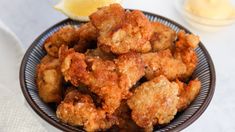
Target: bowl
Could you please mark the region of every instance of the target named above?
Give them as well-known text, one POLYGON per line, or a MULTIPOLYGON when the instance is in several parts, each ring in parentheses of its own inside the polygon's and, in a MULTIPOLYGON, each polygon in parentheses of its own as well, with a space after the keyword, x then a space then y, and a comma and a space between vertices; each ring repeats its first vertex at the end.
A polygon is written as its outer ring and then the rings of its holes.
MULTIPOLYGON (((20 72, 20 81, 22 92, 25 98, 31 107, 39 116, 52 125, 59 129, 63 131, 73 132, 78 131, 85 131, 80 127, 74 127, 66 124, 62 122, 56 117, 55 110, 55 106, 48 104, 44 103, 39 97, 35 81, 35 72, 37 64, 39 64, 41 58, 47 54, 43 48, 43 44, 46 39, 56 31, 66 25, 79 25, 83 22, 74 21, 70 19, 66 19, 53 26, 40 35, 31 45, 26 52, 22 61, 20 72)), ((182 112, 177 114, 174 120, 173 120, 168 124, 164 126, 154 128, 155 131, 162 131, 160 132, 169 131, 179 131, 190 125, 192 123, 205 111, 211 100, 214 92, 215 86, 215 71, 213 63, 211 57, 201 42, 196 50, 197 55, 199 60, 198 66, 193 74, 192 78, 199 78, 202 84, 202 87, 200 92, 196 99, 192 103, 186 110, 182 112)), ((182 29, 189 33, 191 33, 187 29, 173 21, 169 19, 162 16, 150 13, 144 12, 144 14, 148 17, 150 21, 157 21, 162 23, 170 27, 177 32, 182 29)))
POLYGON ((204 17, 199 16, 192 13, 186 10, 184 6, 186 0, 175 0, 174 3, 177 10, 183 17, 191 26, 204 31, 208 31, 210 32, 217 31, 225 27, 235 23, 235 17, 230 18, 226 19, 212 19, 204 17))

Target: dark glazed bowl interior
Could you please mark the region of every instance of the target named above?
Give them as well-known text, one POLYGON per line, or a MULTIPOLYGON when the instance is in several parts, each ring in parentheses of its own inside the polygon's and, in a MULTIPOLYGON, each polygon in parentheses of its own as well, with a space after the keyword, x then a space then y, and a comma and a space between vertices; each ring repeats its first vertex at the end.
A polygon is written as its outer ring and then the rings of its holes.
MULTIPOLYGON (((32 44, 27 51, 24 57, 21 65, 20 74, 20 82, 22 91, 27 101, 35 112, 42 118, 52 125, 64 131, 72 132, 77 131, 85 131, 80 127, 74 127, 61 122, 55 115, 55 108, 50 105, 43 102, 39 97, 35 81, 35 75, 36 65, 39 64, 41 58, 46 55, 46 53, 42 46, 45 40, 56 31, 62 27, 66 25, 79 25, 83 23, 81 22, 74 21, 70 19, 66 19, 50 28, 38 37, 32 44)), ((198 66, 193 74, 192 78, 198 78, 202 83, 202 88, 198 96, 194 102, 184 111, 180 113, 178 113, 174 120, 169 123, 168 125, 160 127, 155 127, 154 131, 162 131, 160 132, 169 131, 179 131, 190 125, 192 123, 203 113, 209 104, 212 98, 214 92, 215 86, 215 70, 211 58, 209 54, 201 42, 196 50, 197 55, 199 60, 198 66)), ((189 33, 191 33, 187 29, 173 21, 161 16, 150 13, 144 12, 144 14, 148 17, 150 21, 157 21, 162 23, 170 27, 177 32, 182 29, 189 33)))

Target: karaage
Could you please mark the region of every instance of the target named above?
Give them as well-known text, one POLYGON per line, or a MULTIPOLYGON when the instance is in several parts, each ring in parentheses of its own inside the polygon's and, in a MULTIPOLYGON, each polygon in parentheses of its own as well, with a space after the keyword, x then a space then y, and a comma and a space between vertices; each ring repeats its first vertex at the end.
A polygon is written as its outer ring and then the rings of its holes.
MULTIPOLYGON (((144 130, 140 127, 132 120, 131 115, 131 111, 128 105, 127 104, 126 100, 124 100, 120 103, 122 104, 118 107, 113 115, 117 117, 118 123, 116 125, 118 126, 118 132, 128 132, 126 131, 135 132, 144 132, 144 130)), ((111 132, 117 132, 117 130, 114 129, 113 131, 111 128, 111 132)))
MULTIPOLYGON (((144 74, 144 65, 139 54, 135 53, 129 53, 121 55, 115 61, 105 60, 98 57, 85 56, 84 54, 79 53, 68 50, 69 54, 64 58, 62 62, 61 69, 66 81, 70 81, 73 85, 77 86, 82 83, 88 86, 90 90, 100 96, 104 101, 103 107, 108 113, 113 113, 118 106, 119 106, 122 99, 127 98, 130 94, 129 90, 144 74)), ((66 52, 65 50, 61 53, 66 52)))
POLYGON ((189 78, 192 74, 196 68, 198 61, 198 59, 195 51, 193 50, 198 47, 199 41, 199 37, 192 34, 187 34, 183 31, 180 31, 178 34, 178 40, 175 44, 174 57, 179 60, 183 62, 184 63, 186 67, 186 71, 180 78, 183 80, 188 80, 189 78))
POLYGON ((100 58, 104 60, 114 60, 116 57, 114 54, 105 52, 100 49, 101 48, 97 48, 95 49, 88 49, 85 54, 87 56, 96 57, 100 58))
POLYGON ((103 60, 99 58, 90 58, 89 56, 87 60, 84 54, 73 52, 66 56, 62 62, 61 69, 66 81, 70 81, 74 86, 79 86, 80 83, 87 85, 90 90, 100 96, 100 98, 104 100, 104 104, 102 106, 105 111, 109 113, 113 113, 117 107, 119 107, 122 97, 122 91, 120 87, 119 89, 118 82, 119 80, 118 75, 116 72, 116 66, 113 61, 105 60, 103 60))
POLYGON ((161 22, 152 22, 151 25, 152 23, 153 32, 151 37, 150 42, 152 46, 152 50, 154 51, 158 51, 168 49, 172 49, 174 44, 173 42, 175 41, 176 37, 176 32, 172 29, 169 27, 165 25, 160 23, 161 22))
POLYGON ((119 77, 120 83, 119 81, 119 85, 122 89, 124 93, 123 93, 125 97, 123 98, 129 97, 131 94, 129 90, 134 85, 139 81, 141 77, 143 77, 145 73, 144 64, 141 58, 140 54, 132 52, 130 52, 119 56, 115 61, 116 66, 117 64, 117 69, 119 77))
POLYGON ((74 44, 78 42, 79 38, 79 28, 77 26, 73 26, 70 25, 66 26, 65 26, 57 31, 46 40, 44 44, 44 47, 48 54, 54 57, 58 57, 58 51, 61 45, 66 45, 70 47, 74 45, 74 44))
POLYGON ((110 127, 116 123, 115 119, 111 118, 112 117, 107 117, 104 111, 96 108, 91 97, 88 95, 81 94, 80 92, 75 89, 74 90, 70 90, 66 95, 64 99, 61 103, 57 108, 56 113, 57 117, 63 121, 64 122, 74 126, 84 126, 85 131, 92 131, 105 130, 110 127))
POLYGON ((181 83, 178 79, 176 82, 178 84, 179 88, 179 101, 177 107, 178 111, 181 111, 187 108, 190 103, 196 98, 200 91, 201 87, 201 82, 197 79, 193 80, 192 80, 188 83, 190 84, 186 84, 182 82, 181 83))
POLYGON ((184 63, 180 60, 175 59, 169 49, 165 50, 164 50, 157 52, 142 54, 141 56, 144 62, 145 66, 145 77, 149 80, 159 76, 160 75, 164 75, 170 80, 174 80, 183 75, 186 71, 186 67, 184 63))
POLYGON ((60 71, 60 63, 58 59, 58 58, 51 57, 50 55, 46 55, 41 61, 39 65, 37 66, 36 81, 39 93, 39 95, 42 99, 44 102, 49 103, 54 102, 58 103, 61 101, 62 97, 62 81, 63 79, 62 74, 60 71))
POLYGON ((174 117, 177 112, 178 96, 178 86, 177 84, 173 82, 173 83, 169 82, 167 78, 163 76, 159 76, 149 81, 144 83, 137 88, 136 89, 133 95, 127 102, 129 106, 132 111, 131 115, 133 120, 135 121, 137 125, 150 131, 153 127, 153 125, 169 123, 174 117))
POLYGON ((102 8, 90 16, 91 21, 96 28, 97 28, 99 33, 98 42, 98 47, 99 47, 106 52, 111 52, 117 54, 121 54, 126 53, 131 51, 142 52, 147 52, 151 50, 151 45, 149 41, 148 40, 150 39, 152 30, 151 25, 151 24, 142 12, 136 10, 131 12, 126 11, 118 4, 112 4, 112 5, 105 7, 102 8))
POLYGON ((89 22, 85 24, 84 23, 81 27, 80 26, 78 31, 79 35, 79 40, 78 42, 74 44, 73 49, 74 47, 75 51, 82 53, 84 53, 88 50, 86 49, 96 48, 97 46, 97 42, 98 32, 96 28, 92 25, 93 24, 89 22))

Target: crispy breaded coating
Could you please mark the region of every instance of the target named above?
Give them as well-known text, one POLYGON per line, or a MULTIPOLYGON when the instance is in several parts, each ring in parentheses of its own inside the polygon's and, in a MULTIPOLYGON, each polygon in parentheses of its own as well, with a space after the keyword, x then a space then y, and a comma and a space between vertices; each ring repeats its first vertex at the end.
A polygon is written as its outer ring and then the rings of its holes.
POLYGON ((200 41, 199 37, 195 35, 186 33, 184 32, 186 31, 182 30, 180 31, 179 31, 177 35, 178 37, 178 42, 177 40, 176 45, 178 48, 182 48, 183 50, 183 46, 185 48, 193 48, 193 49, 197 48, 200 41))
MULTIPOLYGON (((92 58, 88 57, 88 58, 83 54, 75 52, 72 52, 66 56, 62 62, 61 69, 66 81, 70 81, 74 86, 79 86, 80 83, 87 85, 91 91, 95 93, 100 96, 100 98, 104 100, 102 107, 105 111, 109 113, 113 113, 114 112, 116 108, 118 108, 122 99, 122 91, 120 87, 119 89, 118 82, 119 80, 118 75, 116 72, 116 67, 113 61, 105 60, 103 60, 99 58, 92 58)), ((68 52, 70 52, 69 49, 68 52)))
POLYGON ((153 32, 151 37, 150 42, 152 46, 152 50, 154 51, 158 51, 168 49, 168 48, 171 49, 173 48, 173 43, 176 38, 176 32, 172 29, 169 27, 165 25, 160 23, 161 22, 152 22, 151 25, 152 23, 153 32))
POLYGON ((116 56, 114 54, 105 52, 100 49, 101 48, 97 48, 95 49, 88 49, 85 54, 87 56, 96 57, 106 60, 112 60, 116 58, 116 56))
POLYGON ((50 56, 48 55, 46 55, 41 61, 39 65, 38 63, 36 77, 36 81, 39 93, 39 95, 44 102, 49 103, 55 102, 58 103, 61 101, 62 97, 62 74, 60 71, 60 64, 58 59, 50 56))
POLYGON ((180 77, 181 79, 186 80, 190 77, 196 68, 198 61, 198 59, 195 51, 193 50, 198 46, 199 42, 199 37, 192 34, 187 34, 183 31, 180 31, 178 34, 178 40, 175 45, 174 57, 177 59, 182 61, 186 66, 186 73, 180 77))
POLYGON ((58 51, 60 47, 62 44, 66 45, 70 47, 74 45, 74 44, 78 42, 79 38, 79 28, 75 26, 69 25, 63 27, 57 31, 52 35, 48 38, 47 39, 44 44, 44 47, 48 54, 54 57, 58 57, 58 51))
POLYGON ((128 105, 132 111, 131 116, 132 114, 132 118, 136 123, 136 124, 143 128, 150 130, 154 126, 152 125, 161 124, 165 124, 170 122, 174 117, 177 111, 178 97, 178 86, 177 84, 173 82, 173 83, 169 82, 167 78, 163 76, 159 76, 149 81, 144 83, 136 89, 132 97, 127 101, 128 105))
POLYGON ((94 104, 91 97, 88 95, 81 94, 78 90, 75 89, 68 92, 65 98, 62 102, 57 108, 56 114, 59 119, 64 122, 74 126, 84 126, 85 131, 92 131, 105 130, 111 127, 116 122, 113 118, 108 118, 103 110, 97 109, 94 104))
POLYGON ((142 54, 141 56, 144 62, 145 66, 145 77, 149 80, 150 80, 160 75, 164 75, 170 80, 174 80, 183 75, 186 71, 186 67, 184 63, 180 60, 175 59, 172 55, 171 51, 169 49, 161 51, 152 53, 150 53, 142 54))
POLYGON ((199 42, 199 38, 197 36, 190 34, 185 34, 185 32, 181 30, 178 34, 178 40, 176 43, 175 48, 172 49, 173 54, 172 55, 171 50, 167 49, 168 50, 162 50, 158 52, 142 54, 142 58, 145 64, 146 70, 145 69, 146 74, 146 78, 149 80, 160 75, 164 75, 170 80, 174 80, 178 78, 182 80, 186 80, 191 76, 195 69, 198 61, 196 53, 194 50, 195 46, 196 48, 199 42))
POLYGON ((108 32, 115 29, 119 28, 125 20, 125 9, 120 6, 122 5, 116 4, 112 4, 109 6, 103 7, 99 9, 99 10, 94 13, 90 15, 90 19, 93 25, 98 29, 100 33, 107 32, 108 32))
POLYGON ((124 93, 120 87, 118 86, 118 82, 119 80, 118 75, 116 72, 116 67, 113 61, 107 61, 100 59, 93 58, 87 60, 88 64, 90 64, 91 73, 90 78, 90 84, 86 84, 89 85, 91 87, 91 91, 92 91, 101 97, 104 101, 103 105, 103 109, 109 113, 113 113, 119 106, 122 99, 124 93))
POLYGON ((151 24, 142 12, 136 10, 131 12, 125 12, 125 10, 118 4, 111 4, 110 6, 104 7, 99 10, 91 15, 90 17, 91 21, 96 28, 97 28, 99 32, 98 43, 98 47, 105 51, 106 52, 111 52, 117 54, 121 54, 126 53, 130 51, 143 52, 147 52, 151 50, 151 45, 148 40, 150 39, 152 30, 151 25, 151 24))
POLYGON ((70 25, 65 26, 57 31, 45 41, 44 46, 45 49, 49 55, 56 57, 58 57, 58 51, 61 45, 66 45, 70 47, 74 47, 74 48, 76 51, 84 53, 89 48, 91 48, 96 47, 97 43, 98 32, 96 28, 89 22, 85 24, 84 24, 79 27, 70 25))
MULTIPOLYGON (((73 50, 68 50, 64 51, 60 50, 61 54, 59 59, 61 60, 61 71, 63 74, 65 81, 69 81, 68 80, 75 86, 79 86, 80 82, 88 82, 89 76, 87 70, 86 72, 87 65, 85 61, 85 55, 81 53, 76 52, 73 50)), ((61 48, 63 48, 62 46, 61 48)))
MULTIPOLYGON (((131 115, 131 111, 128 105, 127 104, 126 100, 122 101, 120 106, 118 107, 113 115, 117 117, 118 121, 117 126, 118 126, 118 130, 114 131, 114 132, 118 131, 119 132, 128 132, 126 131, 135 132, 141 132, 145 131, 141 128, 132 120, 131 115)), ((112 132, 112 130, 110 131, 112 132)))
POLYGON ((121 100, 127 98, 131 95, 129 90, 144 74, 144 65, 140 56, 138 53, 129 53, 121 55, 114 61, 109 60, 105 60, 98 57, 86 56, 73 50, 69 49, 69 50, 63 47, 60 47, 68 51, 60 51, 62 55, 59 55, 63 58, 62 61, 61 70, 63 74, 66 81, 70 81, 75 87, 82 83, 88 86, 90 90, 100 96, 104 101, 102 108, 109 113, 114 113, 115 109, 119 107, 121 100), (67 57, 62 57, 65 55, 67 57), (65 53, 68 52, 69 54, 65 53))
POLYGON ((79 39, 78 43, 77 43, 72 47, 76 50, 75 51, 82 53, 85 53, 87 49, 93 48, 97 47, 97 41, 98 33, 97 29, 93 26, 91 22, 89 22, 80 26, 78 31, 79 33, 79 39))
POLYGON ((187 84, 183 83, 178 80, 175 82, 178 84, 179 88, 179 101, 177 107, 178 111, 181 111, 187 108, 192 101, 196 98, 200 91, 201 87, 201 82, 197 79, 193 80, 192 80, 187 84))
POLYGON ((121 55, 115 60, 115 64, 117 65, 118 73, 120 78, 120 82, 119 86, 125 91, 125 94, 124 95, 128 97, 128 95, 130 95, 129 89, 134 85, 135 85, 140 78, 144 76, 145 73, 144 64, 141 58, 140 54, 132 52, 129 52, 129 53, 121 55))

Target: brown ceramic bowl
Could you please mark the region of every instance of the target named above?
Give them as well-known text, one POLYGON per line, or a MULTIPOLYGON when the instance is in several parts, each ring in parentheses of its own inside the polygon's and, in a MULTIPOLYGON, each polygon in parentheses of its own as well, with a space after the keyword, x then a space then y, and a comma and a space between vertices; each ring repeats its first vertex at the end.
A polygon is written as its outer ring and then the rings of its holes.
MULTIPOLYGON (((55 107, 45 103, 40 99, 35 82, 35 74, 36 66, 40 60, 46 53, 42 46, 45 40, 56 31, 62 27, 66 25, 79 25, 83 22, 74 21, 70 19, 66 19, 53 26, 40 35, 32 44, 26 52, 22 61, 20 72, 20 82, 23 93, 27 101, 34 111, 42 118, 49 123, 57 128, 61 129, 63 131, 73 132, 78 131, 85 131, 80 127, 74 127, 66 124, 60 121, 56 116, 55 111, 55 107)), ((195 121, 205 111, 211 100, 214 92, 215 86, 215 82, 216 78, 215 75, 215 71, 211 57, 201 42, 196 50, 198 56, 199 62, 197 68, 193 74, 192 78, 198 78, 202 83, 202 87, 200 92, 198 96, 195 100, 186 110, 182 112, 177 114, 174 120, 173 120, 168 124, 164 126, 160 127, 155 127, 153 131, 162 131, 160 132, 169 131, 179 131, 185 128, 195 121)), ((189 33, 191 32, 179 24, 171 20, 161 16, 150 13, 144 12, 144 14, 148 17, 150 21, 157 21, 162 23, 170 27, 177 32, 182 29, 189 33)))

